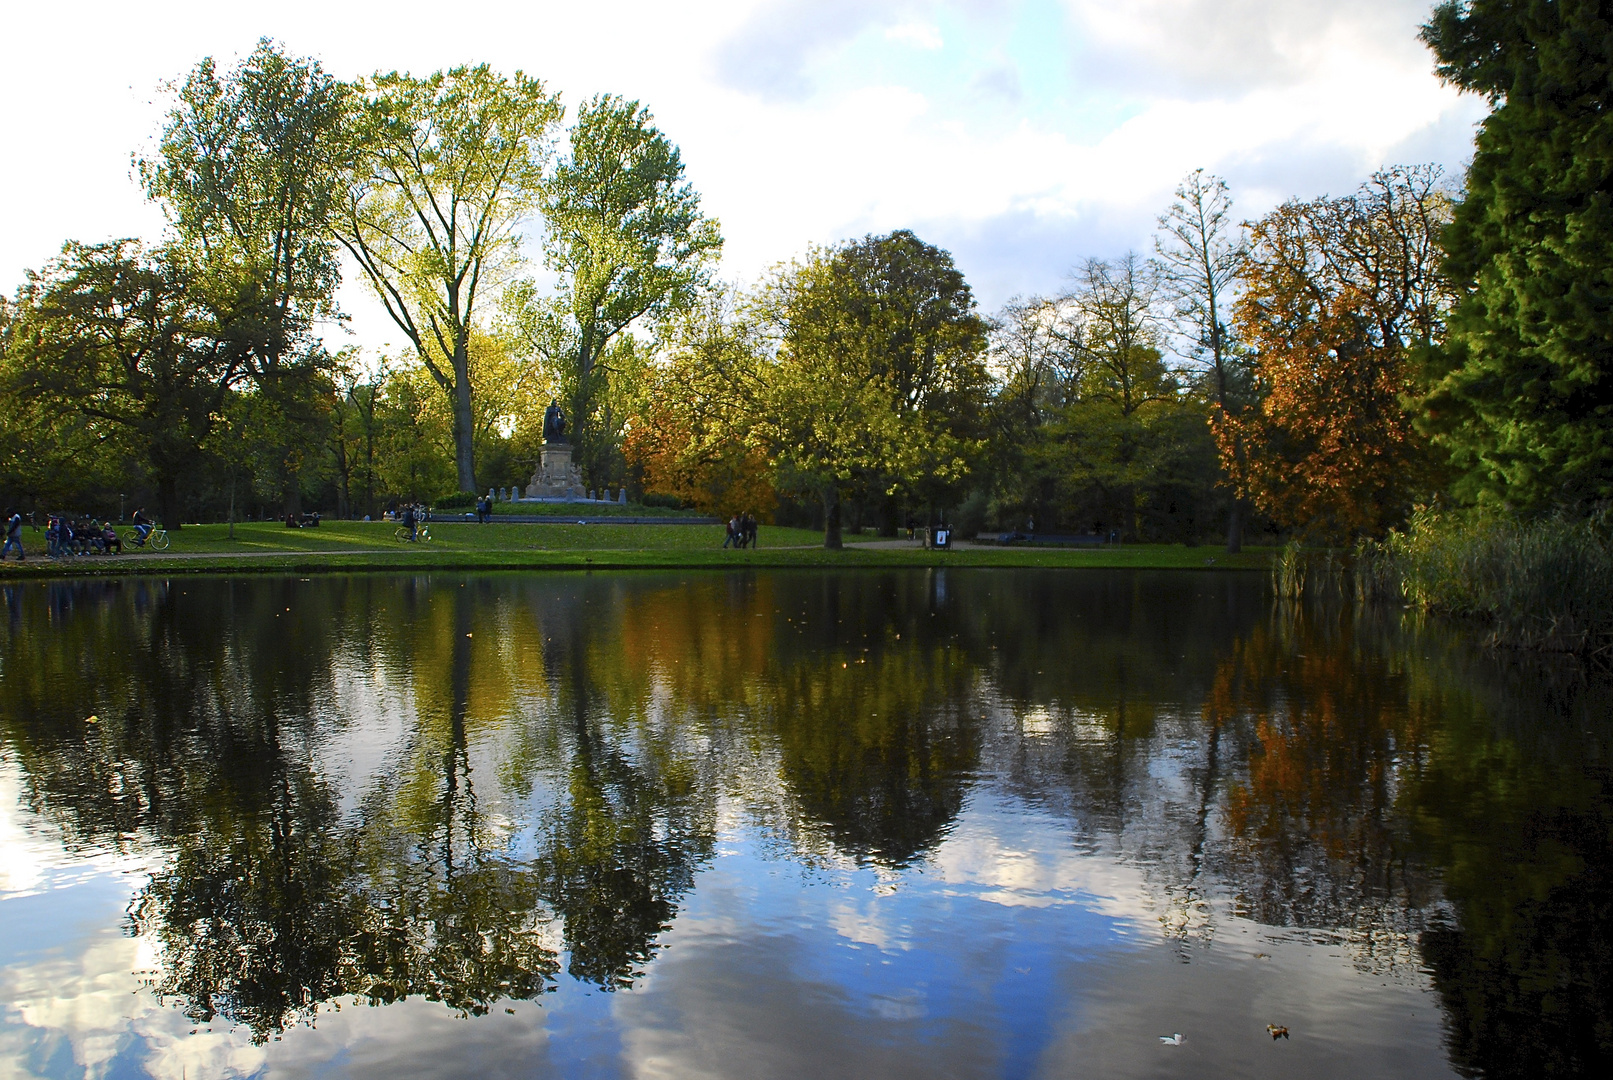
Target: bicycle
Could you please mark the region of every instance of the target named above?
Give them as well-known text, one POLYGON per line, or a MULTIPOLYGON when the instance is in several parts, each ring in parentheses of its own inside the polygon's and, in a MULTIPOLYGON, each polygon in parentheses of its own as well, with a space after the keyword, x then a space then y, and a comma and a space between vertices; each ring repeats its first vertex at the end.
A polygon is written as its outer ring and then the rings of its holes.
POLYGON ((400 525, 395 531, 395 539, 401 542, 425 542, 430 540, 429 526, 425 524, 419 524, 412 537, 409 527, 400 525))
POLYGON ((130 529, 125 536, 125 544, 136 548, 149 547, 153 550, 160 551, 167 550, 170 545, 170 539, 167 530, 162 528, 154 528, 147 536, 145 540, 141 540, 138 529, 130 529))

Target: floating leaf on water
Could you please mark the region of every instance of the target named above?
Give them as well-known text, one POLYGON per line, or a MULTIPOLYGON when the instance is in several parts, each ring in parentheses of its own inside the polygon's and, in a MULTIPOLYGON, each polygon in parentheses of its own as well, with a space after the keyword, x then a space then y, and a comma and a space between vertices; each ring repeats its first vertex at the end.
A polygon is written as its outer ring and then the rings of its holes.
POLYGON ((1184 1040, 1184 1036, 1180 1033, 1174 1033, 1170 1036, 1160 1036, 1159 1038, 1162 1043, 1170 1045, 1181 1045, 1184 1040))
POLYGON ((92 714, 86 718, 85 723, 98 723, 98 717, 92 714))
POLYGON ((1287 1026, 1283 1026, 1268 1024, 1267 1029, 1274 1041, 1280 1038, 1285 1040, 1289 1039, 1289 1030, 1287 1026))

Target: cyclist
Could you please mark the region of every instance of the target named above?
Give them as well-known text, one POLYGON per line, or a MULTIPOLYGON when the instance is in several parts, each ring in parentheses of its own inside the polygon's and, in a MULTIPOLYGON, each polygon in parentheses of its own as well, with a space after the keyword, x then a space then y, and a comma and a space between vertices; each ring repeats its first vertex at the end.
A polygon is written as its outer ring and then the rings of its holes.
POLYGON ((140 507, 134 511, 131 520, 137 534, 135 542, 137 546, 143 547, 153 528, 152 524, 144 513, 144 508, 140 507))

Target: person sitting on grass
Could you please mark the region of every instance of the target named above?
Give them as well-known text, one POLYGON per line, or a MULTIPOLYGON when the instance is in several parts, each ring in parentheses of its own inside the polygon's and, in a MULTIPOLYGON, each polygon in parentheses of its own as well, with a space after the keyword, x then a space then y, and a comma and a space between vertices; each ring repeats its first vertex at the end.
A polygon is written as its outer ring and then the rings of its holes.
POLYGON ((20 513, 12 511, 7 517, 5 525, 5 537, 3 545, 0 545, 0 562, 4 559, 11 549, 15 548, 19 561, 25 561, 25 554, 20 539, 20 534, 23 522, 20 513))
POLYGON ((149 519, 145 515, 143 507, 139 507, 133 513, 131 520, 137 534, 135 542, 137 546, 144 547, 153 526, 149 519))

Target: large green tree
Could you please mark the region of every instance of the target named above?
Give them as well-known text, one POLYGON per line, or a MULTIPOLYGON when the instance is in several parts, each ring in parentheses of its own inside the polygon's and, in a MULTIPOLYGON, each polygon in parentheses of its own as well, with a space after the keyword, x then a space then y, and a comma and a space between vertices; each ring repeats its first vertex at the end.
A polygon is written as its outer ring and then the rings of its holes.
POLYGON ((896 535, 898 500, 905 498, 940 505, 956 502, 963 493, 959 484, 968 473, 954 465, 957 454, 984 439, 986 424, 984 409, 990 379, 985 365, 986 323, 977 312, 971 288, 947 251, 921 241, 912 231, 899 230, 884 236, 869 236, 840 248, 830 264, 836 308, 819 313, 832 314, 825 345, 851 356, 885 387, 893 409, 907 424, 928 434, 914 446, 908 469, 878 469, 866 478, 870 494, 882 503, 882 533, 896 535))
POLYGON ((450 399, 457 482, 461 491, 475 491, 475 420, 470 345, 486 291, 499 289, 519 266, 522 228, 536 207, 553 132, 564 109, 540 81, 518 72, 509 79, 480 64, 419 78, 391 72, 369 80, 359 124, 363 153, 355 182, 338 218, 336 233, 440 390, 450 399))
POLYGON ((202 280, 228 333, 244 345, 257 395, 249 426, 260 478, 280 496, 288 513, 300 510, 300 483, 311 429, 322 424, 321 391, 330 367, 329 356, 313 337, 317 322, 340 317, 333 296, 340 279, 337 244, 328 226, 346 191, 354 155, 349 87, 323 70, 315 60, 288 56, 279 45, 263 38, 251 55, 223 75, 212 58, 203 59, 179 86, 155 154, 139 162, 138 169, 149 196, 160 202, 177 238, 169 254, 190 264, 188 278, 202 280))
MULTIPOLYGON (((1063 333, 1073 343, 1074 356, 1063 393, 1065 402, 1042 433, 1044 437, 1032 458, 1036 469, 1054 477, 1063 516, 1072 521, 1087 519, 1118 527, 1127 536, 1138 535, 1138 512, 1170 456, 1166 448, 1182 441, 1182 430, 1203 424, 1203 413, 1194 407, 1186 416, 1179 415, 1186 396, 1180 378, 1163 360, 1163 329, 1155 315, 1157 304, 1154 282, 1145 265, 1132 253, 1112 261, 1089 259, 1076 274, 1075 288, 1064 303, 1075 324, 1063 333)), ((1169 471, 1173 477, 1182 470, 1173 463, 1169 471)))
POLYGON ((94 435, 100 454, 124 452, 145 464, 158 491, 160 521, 170 529, 179 527, 179 488, 195 468, 230 390, 247 376, 247 348, 224 332, 214 311, 202 302, 203 292, 187 276, 184 261, 163 250, 145 252, 135 240, 93 245, 71 243, 43 272, 32 273, 16 300, 14 321, 7 331, 1 395, 73 416, 94 435))
POLYGON ((1426 400, 1426 425, 1466 474, 1467 495, 1526 511, 1581 507, 1613 496, 1613 107, 1613 9, 1592 0, 1451 0, 1438 6, 1423 32, 1446 82, 1488 98, 1494 108, 1480 127, 1464 197, 1443 237, 1447 272, 1463 290, 1444 348, 1435 354, 1433 387, 1426 400))
POLYGON ((698 195, 686 179, 679 149, 654 125, 652 114, 637 102, 603 94, 582 105, 569 134, 569 153, 543 188, 542 204, 548 230, 545 246, 547 264, 560 278, 555 296, 540 299, 530 282, 515 291, 511 298, 529 345, 545 358, 568 400, 575 459, 593 485, 618 481, 621 466, 619 440, 625 415, 618 397, 632 381, 638 352, 620 338, 633 324, 657 325, 672 313, 686 309, 708 284, 710 271, 723 245, 717 222, 701 213, 698 195))
POLYGON ((761 390, 752 401, 753 430, 778 464, 780 487, 820 495, 824 504, 825 547, 841 547, 841 505, 848 494, 896 495, 902 491, 933 495, 957 490, 983 448, 976 434, 983 426, 985 323, 977 314, 969 288, 947 253, 903 231, 817 252, 780 272, 762 295, 758 314, 775 328, 777 347, 772 360, 759 368, 761 390))

